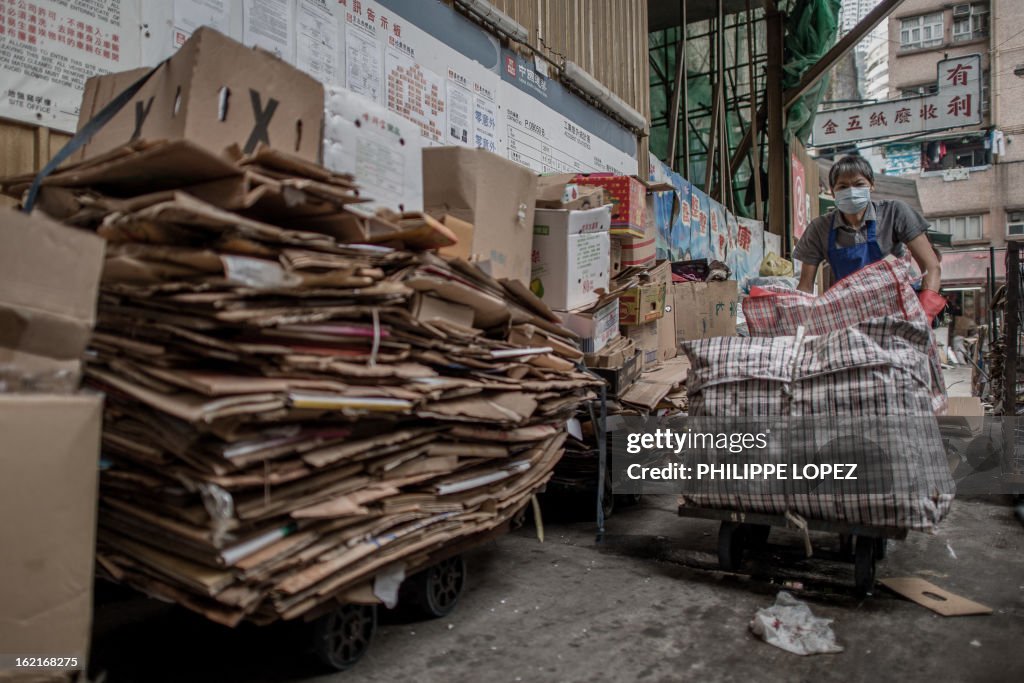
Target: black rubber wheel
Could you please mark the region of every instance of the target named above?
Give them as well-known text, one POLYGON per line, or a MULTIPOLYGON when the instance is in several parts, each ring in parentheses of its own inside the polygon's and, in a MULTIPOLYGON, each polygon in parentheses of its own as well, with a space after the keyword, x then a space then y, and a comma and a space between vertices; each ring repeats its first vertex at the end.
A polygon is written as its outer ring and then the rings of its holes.
POLYGON ((431 619, 443 617, 450 613, 455 607, 465 587, 466 577, 466 564, 461 554, 442 561, 407 579, 403 584, 400 595, 400 603, 406 603, 412 612, 421 617, 431 619))
POLYGON ((887 551, 888 539, 882 537, 876 539, 875 556, 876 560, 881 560, 885 559, 887 555, 887 551))
POLYGON ((750 524, 743 524, 744 532, 746 536, 746 545, 750 548, 762 548, 766 546, 771 530, 770 525, 750 524))
POLYGON ((876 539, 862 536, 857 536, 855 546, 855 589, 859 597, 865 597, 873 591, 875 580, 875 564, 877 543, 876 539))
POLYGON ((342 606, 312 622, 313 649, 316 655, 325 665, 339 671, 347 670, 356 664, 368 650, 377 626, 377 605, 348 605, 342 606))
POLYGON ((719 529, 718 546, 718 558, 720 567, 724 570, 735 571, 742 567, 746 539, 743 525, 732 522, 722 522, 719 529))

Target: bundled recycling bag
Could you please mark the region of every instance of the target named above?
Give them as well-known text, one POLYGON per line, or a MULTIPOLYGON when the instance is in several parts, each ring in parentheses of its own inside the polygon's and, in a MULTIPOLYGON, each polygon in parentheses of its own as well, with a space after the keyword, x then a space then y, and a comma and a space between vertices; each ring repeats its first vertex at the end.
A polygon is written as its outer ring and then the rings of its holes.
POLYGON ((893 317, 923 325, 928 330, 929 340, 927 357, 921 361, 928 370, 931 410, 938 414, 944 414, 948 403, 938 352, 931 335, 928 319, 911 285, 914 277, 908 260, 886 259, 875 263, 842 279, 820 296, 771 285, 761 288, 752 288, 742 307, 750 336, 759 337, 768 336, 795 335, 802 326, 808 335, 821 335, 879 317, 893 317))
POLYGON ((687 380, 690 419, 732 420, 731 430, 767 432, 763 448, 745 449, 742 454, 724 454, 727 462, 785 465, 788 477, 765 478, 755 482, 720 481, 684 494, 684 504, 774 514, 797 513, 807 518, 904 529, 933 530, 950 508, 955 493, 937 420, 932 410, 932 380, 928 354, 933 342, 928 324, 884 316, 822 334, 772 337, 721 337, 683 343, 682 348, 692 365, 687 380), (824 476, 814 480, 804 475, 838 469, 842 477, 824 476))

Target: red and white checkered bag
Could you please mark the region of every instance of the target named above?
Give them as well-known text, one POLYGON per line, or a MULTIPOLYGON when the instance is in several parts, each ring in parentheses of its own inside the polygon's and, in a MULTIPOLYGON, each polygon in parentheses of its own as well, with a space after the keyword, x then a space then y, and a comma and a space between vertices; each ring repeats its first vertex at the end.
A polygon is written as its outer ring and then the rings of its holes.
MULTIPOLYGON (((753 288, 741 306, 751 337, 793 336, 802 325, 808 335, 819 335, 840 330, 875 318, 892 317, 924 324, 930 330, 929 321, 911 285, 914 275, 907 260, 883 259, 844 278, 820 296, 774 286, 753 288)), ((935 414, 944 414, 949 403, 933 334, 928 356, 931 404, 935 414)))

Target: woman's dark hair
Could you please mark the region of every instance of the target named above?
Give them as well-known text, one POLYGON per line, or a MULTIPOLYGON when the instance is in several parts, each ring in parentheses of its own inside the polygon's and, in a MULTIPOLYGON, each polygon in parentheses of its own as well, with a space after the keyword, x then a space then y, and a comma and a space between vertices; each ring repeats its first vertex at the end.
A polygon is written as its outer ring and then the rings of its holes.
POLYGON ((839 178, 842 176, 850 174, 858 174, 868 179, 874 185, 874 175, 873 170, 869 162, 861 156, 855 155, 848 155, 841 158, 833 164, 829 171, 829 188, 834 188, 839 178))

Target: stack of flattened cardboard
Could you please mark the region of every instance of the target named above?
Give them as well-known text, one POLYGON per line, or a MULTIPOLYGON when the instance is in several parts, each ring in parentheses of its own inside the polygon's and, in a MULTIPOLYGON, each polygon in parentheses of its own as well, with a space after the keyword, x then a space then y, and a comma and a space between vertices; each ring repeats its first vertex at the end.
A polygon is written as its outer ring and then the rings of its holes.
MULTIPOLYGON (((228 624, 298 617, 366 586, 381 569, 399 564, 415 571, 435 549, 489 532, 511 518, 547 481, 566 441, 566 422, 600 382, 573 367, 582 356, 571 331, 518 281, 493 279, 468 262, 428 251, 453 241, 444 226, 421 214, 404 214, 387 220, 350 214, 344 207, 360 199, 353 181, 294 156, 259 148, 247 155, 215 156, 184 141, 135 144, 64 169, 46 179, 38 207, 64 222, 97 232, 109 242, 86 380, 106 394, 98 563, 103 573, 228 624)), ((19 196, 28 178, 5 182, 5 191, 19 196)))

